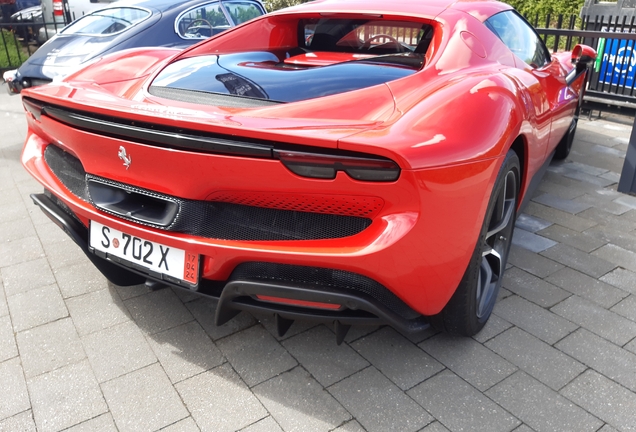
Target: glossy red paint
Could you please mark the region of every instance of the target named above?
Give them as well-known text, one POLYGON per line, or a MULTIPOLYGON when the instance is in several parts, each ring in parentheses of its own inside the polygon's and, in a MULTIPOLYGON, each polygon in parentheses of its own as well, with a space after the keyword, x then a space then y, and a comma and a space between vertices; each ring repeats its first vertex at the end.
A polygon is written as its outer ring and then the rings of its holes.
POLYGON ((165 48, 158 49, 156 48, 136 48, 118 52, 113 55, 96 59, 89 68, 84 68, 67 77, 68 80, 72 80, 76 82, 92 83, 100 85, 117 82, 133 80, 145 77, 161 65, 162 61, 175 55, 181 52, 181 50, 165 48))
POLYGON ((578 63, 582 61, 587 62, 591 61, 595 59, 597 54, 595 50, 587 45, 578 44, 572 49, 571 60, 572 65, 576 65, 578 63))
MULTIPOLYGON (((39 120, 28 114, 29 130, 22 157, 25 168, 85 223, 93 220, 140 237, 201 254, 202 279, 225 281, 237 265, 251 260, 338 269, 361 274, 381 283, 417 312, 426 315, 438 314, 451 298, 473 254, 496 176, 508 150, 517 142, 523 149, 522 199, 531 180, 565 133, 574 115, 582 79, 569 88, 564 79, 574 66, 557 55, 542 68, 532 68, 510 51, 482 22, 492 14, 511 8, 499 2, 438 0, 430 1, 333 0, 312 2, 256 19, 179 53, 160 49, 124 51, 102 59, 59 83, 23 91, 25 96, 45 103, 102 116, 247 139, 332 150, 352 151, 392 159, 402 168, 397 181, 372 183, 356 181, 339 171, 334 180, 309 179, 293 174, 278 161, 170 149, 77 129, 43 115, 39 120), (167 65, 182 59, 206 55, 265 50, 282 53, 297 45, 298 17, 311 18, 345 16, 349 17, 415 21, 430 24, 435 31, 421 70, 403 78, 358 90, 291 103, 247 108, 198 104, 155 97, 147 90, 154 77, 167 65), (73 195, 52 173, 42 155, 48 144, 55 144, 79 159, 88 173, 185 199, 232 202, 270 208, 288 208, 347 215, 365 213, 373 222, 359 234, 339 239, 292 241, 242 241, 209 239, 159 230, 109 215, 73 195), (126 169, 116 154, 122 145, 133 158, 132 168, 126 169)), ((282 58, 284 63, 318 67, 356 59, 353 54, 317 52, 282 58)))

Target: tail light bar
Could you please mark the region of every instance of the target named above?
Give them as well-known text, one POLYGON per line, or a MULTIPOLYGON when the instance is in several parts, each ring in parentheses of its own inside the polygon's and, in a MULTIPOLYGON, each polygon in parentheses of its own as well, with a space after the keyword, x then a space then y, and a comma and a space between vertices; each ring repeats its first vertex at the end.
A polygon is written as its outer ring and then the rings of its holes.
POLYGON ((288 169, 299 176, 320 179, 335 179, 338 171, 342 171, 355 180, 371 182, 391 182, 397 180, 400 174, 400 167, 392 160, 380 157, 368 156, 363 153, 334 150, 334 154, 317 153, 323 149, 314 148, 316 152, 297 150, 300 146, 278 143, 239 141, 234 137, 201 135, 198 131, 176 129, 112 118, 105 118, 89 113, 72 111, 56 106, 49 105, 30 98, 23 98, 24 107, 37 121, 43 115, 76 128, 103 135, 184 150, 279 160, 288 169))
POLYGON ((33 118, 39 121, 42 114, 43 106, 36 101, 28 98, 23 98, 22 101, 24 108, 31 114, 33 118))
POLYGON ((63 0, 53 0, 53 12, 54 16, 63 16, 63 0))
POLYGON ((343 171, 350 177, 356 180, 364 181, 385 182, 395 181, 399 177, 400 169, 396 163, 388 159, 381 159, 309 153, 296 151, 274 150, 274 155, 291 171, 300 176, 323 179, 334 179, 338 171, 343 171))

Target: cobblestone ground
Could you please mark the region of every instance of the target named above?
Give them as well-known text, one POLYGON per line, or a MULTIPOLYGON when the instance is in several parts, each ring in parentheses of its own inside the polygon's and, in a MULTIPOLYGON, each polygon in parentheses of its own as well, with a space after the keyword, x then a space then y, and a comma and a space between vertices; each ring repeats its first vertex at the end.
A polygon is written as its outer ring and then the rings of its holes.
POLYGON ((284 431, 575 431, 636 431, 636 198, 615 192, 631 128, 630 119, 581 121, 571 157, 563 163, 552 165, 528 207, 519 219, 503 290, 487 328, 473 338, 455 338, 431 332, 414 340, 388 328, 353 328, 342 345, 337 347, 332 328, 295 323, 284 338, 276 338, 273 319, 242 314, 222 327, 213 327, 214 303, 187 293, 164 290, 149 292, 143 287, 121 288, 108 284, 73 243, 32 204, 28 195, 42 189, 20 166, 19 156, 26 129, 19 98, 10 98, 1 89, 0 104, 0 431, 284 431))

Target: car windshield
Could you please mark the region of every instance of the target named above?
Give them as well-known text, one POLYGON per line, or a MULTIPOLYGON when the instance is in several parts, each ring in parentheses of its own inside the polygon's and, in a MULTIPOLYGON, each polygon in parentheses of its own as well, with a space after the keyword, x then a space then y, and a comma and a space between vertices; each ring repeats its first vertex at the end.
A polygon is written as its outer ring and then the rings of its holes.
POLYGON ((254 3, 249 1, 233 0, 223 1, 223 4, 230 15, 235 24, 238 25, 242 23, 257 17, 263 14, 263 11, 254 3))
POLYGON ((313 51, 344 52, 379 54, 392 54, 410 52, 425 53, 432 34, 430 25, 416 22, 375 20, 335 19, 322 18, 303 20, 300 23, 301 30, 298 34, 304 39, 298 42, 300 47, 313 51))
POLYGON ((93 13, 85 16, 77 20, 64 29, 61 33, 66 34, 99 35, 109 35, 121 32, 142 21, 150 16, 150 12, 141 9, 121 7, 123 8, 112 8, 99 11, 93 13))

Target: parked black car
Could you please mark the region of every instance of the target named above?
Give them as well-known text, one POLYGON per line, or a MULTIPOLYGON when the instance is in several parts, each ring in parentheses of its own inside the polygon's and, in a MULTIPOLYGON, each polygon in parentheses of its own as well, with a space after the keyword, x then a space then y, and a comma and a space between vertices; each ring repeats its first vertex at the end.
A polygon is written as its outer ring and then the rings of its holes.
POLYGON ((136 47, 158 46, 184 48, 257 16, 266 13, 260 0, 144 0, 133 3, 119 2, 84 16, 70 24, 43 45, 17 70, 6 72, 4 76, 10 94, 18 94, 24 88, 46 84, 59 77, 64 76, 92 60, 113 52, 136 47))

